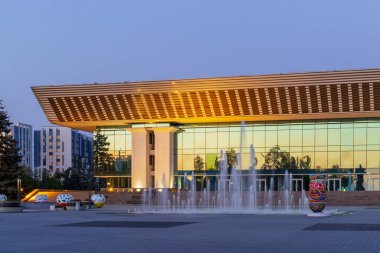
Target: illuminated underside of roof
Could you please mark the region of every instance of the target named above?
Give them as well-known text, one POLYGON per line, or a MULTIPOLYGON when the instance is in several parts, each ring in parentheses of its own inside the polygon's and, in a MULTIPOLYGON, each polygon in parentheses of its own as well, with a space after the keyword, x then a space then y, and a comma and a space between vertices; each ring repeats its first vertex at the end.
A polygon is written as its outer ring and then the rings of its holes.
POLYGON ((158 122, 191 123, 257 121, 344 118, 357 118, 380 117, 380 69, 320 72, 307 73, 230 77, 190 79, 120 83, 46 86, 36 86, 32 89, 49 121, 54 124, 88 131, 92 131, 98 126, 104 126, 125 125, 135 123, 154 123, 158 122))

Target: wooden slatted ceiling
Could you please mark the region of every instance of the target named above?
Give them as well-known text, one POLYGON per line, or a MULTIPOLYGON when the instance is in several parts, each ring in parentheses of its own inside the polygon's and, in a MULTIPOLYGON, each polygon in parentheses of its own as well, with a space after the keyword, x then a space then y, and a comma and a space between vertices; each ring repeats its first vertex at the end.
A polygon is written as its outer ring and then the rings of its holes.
MULTIPOLYGON (((171 89, 157 91, 157 88, 141 89, 137 92, 131 90, 128 84, 49 86, 32 87, 49 120, 55 124, 74 127, 85 130, 93 130, 95 126, 118 124, 150 122, 176 122, 180 123, 252 120, 267 120, 317 118, 351 117, 354 113, 356 117, 380 117, 380 70, 364 70, 362 71, 316 73, 312 74, 274 75, 272 81, 270 77, 244 77, 238 82, 239 78, 225 78, 215 79, 211 88, 202 86, 197 90, 192 90, 195 84, 190 84, 187 90, 185 86, 175 90, 171 89), (227 81, 237 83, 226 88, 227 81), (339 82, 336 76, 340 76, 345 83, 339 82), (258 83, 256 79, 265 80, 264 84, 258 83), (331 76, 330 84, 325 76, 331 76), (289 79, 285 86, 285 75, 289 79), (247 86, 250 79, 251 87, 247 86), (300 84, 295 85, 291 80, 300 84), (219 87, 214 84, 220 82, 219 87), (105 93, 104 86, 108 87, 105 93), (77 94, 72 94, 75 89, 77 94), (310 80, 305 79, 310 76, 310 80), (301 85, 300 80, 304 80, 301 85)), ((212 81, 208 79, 194 79, 186 82, 193 82, 200 84, 212 81)), ((156 85, 164 82, 148 82, 156 85)), ((138 83, 143 86, 148 84, 138 83)))

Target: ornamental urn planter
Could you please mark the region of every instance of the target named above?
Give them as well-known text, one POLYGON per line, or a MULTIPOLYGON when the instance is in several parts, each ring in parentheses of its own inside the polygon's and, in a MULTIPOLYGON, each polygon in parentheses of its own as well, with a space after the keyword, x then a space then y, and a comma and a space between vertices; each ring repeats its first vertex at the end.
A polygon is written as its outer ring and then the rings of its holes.
POLYGON ((0 194, 0 202, 5 202, 7 200, 7 196, 4 194, 0 194))
POLYGON ((309 208, 315 213, 321 213, 325 208, 326 196, 327 186, 326 188, 327 176, 325 175, 312 175, 311 177, 310 175, 309 194, 309 208))
POLYGON ((91 197, 91 201, 93 201, 95 206, 98 208, 100 208, 104 206, 105 200, 105 196, 102 194, 93 194, 91 197))
POLYGON ((59 207, 64 207, 64 210, 66 210, 66 208, 73 199, 73 196, 70 194, 59 194, 57 197, 56 202, 56 206, 59 207))
POLYGON ((36 195, 34 202, 37 203, 44 203, 49 202, 48 196, 45 194, 40 194, 36 195))

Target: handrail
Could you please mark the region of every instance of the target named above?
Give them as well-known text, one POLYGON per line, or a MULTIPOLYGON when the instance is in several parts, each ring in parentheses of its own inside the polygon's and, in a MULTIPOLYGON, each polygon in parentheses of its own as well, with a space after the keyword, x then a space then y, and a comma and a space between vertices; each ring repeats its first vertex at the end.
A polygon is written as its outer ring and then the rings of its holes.
POLYGON ((34 190, 27 194, 21 201, 22 202, 26 202, 31 198, 37 194, 40 190, 41 189, 34 189, 34 190))

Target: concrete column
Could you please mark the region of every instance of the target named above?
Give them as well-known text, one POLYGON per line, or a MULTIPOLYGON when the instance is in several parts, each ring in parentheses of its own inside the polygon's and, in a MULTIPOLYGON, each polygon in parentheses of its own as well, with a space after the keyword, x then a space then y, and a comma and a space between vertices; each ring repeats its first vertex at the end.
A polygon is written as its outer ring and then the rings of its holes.
POLYGON ((150 181, 149 158, 149 135, 148 131, 144 128, 132 128, 128 129, 132 134, 132 172, 131 170, 132 177, 132 188, 148 188, 150 185, 150 181))
POLYGON ((172 188, 174 180, 174 172, 173 174, 174 166, 174 134, 178 129, 174 127, 158 127, 153 129, 155 136, 155 188, 172 188))

